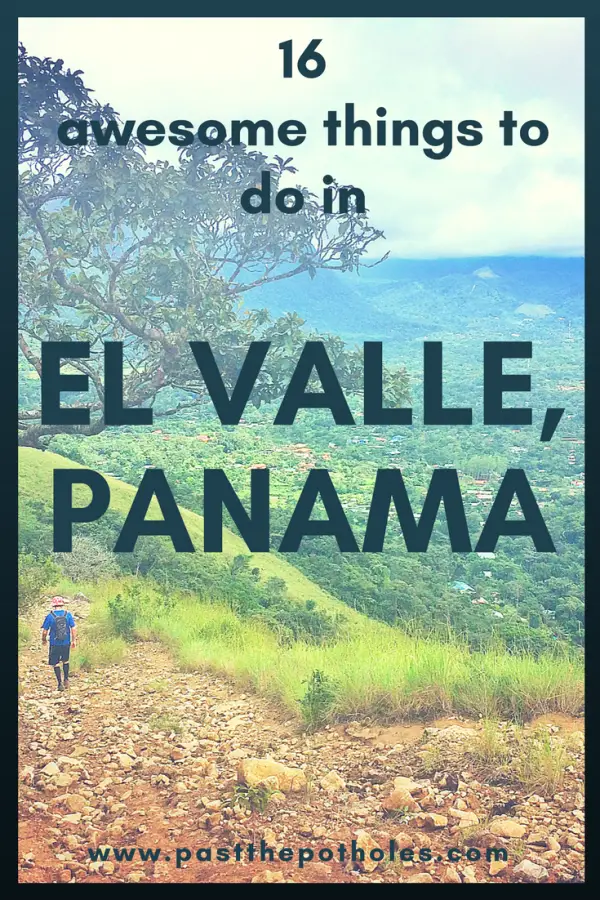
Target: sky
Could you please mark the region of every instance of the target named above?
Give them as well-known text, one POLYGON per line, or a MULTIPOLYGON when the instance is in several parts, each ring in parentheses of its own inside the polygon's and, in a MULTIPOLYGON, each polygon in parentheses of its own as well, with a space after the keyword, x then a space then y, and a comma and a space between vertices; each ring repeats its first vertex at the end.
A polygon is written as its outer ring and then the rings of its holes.
MULTIPOLYGON (((386 235, 376 248, 396 256, 417 258, 527 254, 583 255, 584 27, 583 18, 248 18, 54 18, 20 18, 19 37, 31 54, 63 59, 70 69, 82 69, 84 81, 102 103, 110 103, 124 119, 190 120, 196 125, 213 118, 228 126, 232 119, 269 119, 275 126, 290 118, 305 123, 308 137, 299 147, 256 148, 270 155, 293 156, 298 173, 293 180, 320 194, 324 174, 363 189, 372 224, 386 235), (386 121, 412 119, 421 127, 419 146, 328 146, 322 122, 330 109, 343 114, 345 103, 355 103, 356 116, 375 124, 377 107, 386 107, 386 121), (422 126, 431 119, 476 120, 483 125, 483 143, 465 148, 455 142, 448 158, 432 161, 423 152, 422 126), (320 78, 283 78, 281 42, 292 39, 295 59, 313 38, 320 38, 327 69, 320 78), (544 145, 531 148, 517 138, 513 147, 504 147, 498 122, 506 109, 519 121, 542 120, 550 129, 544 145)), ((148 152, 151 158, 177 159, 173 147, 165 144, 148 152)))

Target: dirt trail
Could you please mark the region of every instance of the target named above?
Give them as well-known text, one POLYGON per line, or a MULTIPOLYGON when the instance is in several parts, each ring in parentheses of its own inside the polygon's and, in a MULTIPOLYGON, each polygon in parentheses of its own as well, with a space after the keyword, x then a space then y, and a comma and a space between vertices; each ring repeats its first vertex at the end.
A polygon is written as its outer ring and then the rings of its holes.
POLYGON ((306 735, 276 707, 211 673, 178 672, 164 647, 148 643, 132 645, 124 662, 95 672, 74 674, 69 692, 58 693, 41 649, 34 643, 20 654, 20 881, 25 882, 246 882, 259 880, 306 882, 582 880, 581 772, 574 765, 556 799, 522 796, 506 785, 483 785, 459 765, 475 733, 473 724, 447 719, 423 734, 423 726, 374 727, 355 722, 306 735), (359 864, 315 860, 299 871, 296 862, 216 862, 215 849, 265 840, 270 847, 306 847, 315 850, 350 843, 362 829, 383 848, 401 831, 406 846, 431 849, 431 862, 384 862, 368 872, 359 864), (304 772, 307 780, 301 791, 273 795, 264 813, 227 808, 225 801, 232 795, 240 759, 267 757, 304 772), (489 846, 490 826, 505 804, 524 835, 511 857, 511 840, 492 836, 492 846, 508 846, 510 864, 493 876, 486 860, 447 862, 446 849, 489 846), (88 846, 162 848, 159 861, 90 862, 88 846), (413 778, 416 816, 383 808, 398 776, 413 778), (423 752, 439 754, 442 768, 435 778, 421 776, 423 752), (190 847, 192 859, 179 869, 175 864, 176 847, 190 847), (212 846, 213 861, 196 861, 194 852, 212 846), (320 780, 333 771, 340 777, 325 790, 320 780), (446 824, 430 826, 437 815, 444 815, 446 824), (514 874, 523 858, 532 866, 514 874), (472 827, 461 827, 461 812, 472 827))

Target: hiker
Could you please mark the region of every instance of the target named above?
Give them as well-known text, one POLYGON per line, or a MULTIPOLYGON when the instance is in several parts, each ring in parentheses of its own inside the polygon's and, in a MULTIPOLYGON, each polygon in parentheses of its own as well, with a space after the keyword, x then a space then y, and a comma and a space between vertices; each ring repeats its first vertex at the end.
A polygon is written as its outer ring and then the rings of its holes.
POLYGON ((54 668, 54 672, 56 676, 58 690, 63 691, 69 687, 69 657, 71 647, 76 648, 76 625, 72 614, 64 608, 66 600, 62 597, 56 596, 52 598, 52 609, 47 615, 42 626, 42 644, 46 645, 49 633, 49 665, 54 668), (60 664, 62 661, 62 674, 60 664))

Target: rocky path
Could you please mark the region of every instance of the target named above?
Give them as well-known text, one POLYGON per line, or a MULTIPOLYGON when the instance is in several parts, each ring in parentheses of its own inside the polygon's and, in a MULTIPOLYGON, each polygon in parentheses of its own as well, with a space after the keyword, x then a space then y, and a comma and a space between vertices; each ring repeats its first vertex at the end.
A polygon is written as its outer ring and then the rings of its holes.
MULTIPOLYGON (((552 797, 521 792, 509 784, 483 784, 465 761, 478 732, 473 724, 452 720, 429 727, 381 728, 353 722, 308 735, 270 703, 211 673, 179 673, 162 646, 146 643, 132 646, 124 663, 72 677, 69 692, 58 693, 40 647, 32 645, 21 653, 20 718, 20 878, 21 882, 399 882, 582 881, 583 831, 580 724, 571 722, 564 733, 574 760, 561 787, 552 797), (258 851, 261 840, 276 851, 293 847, 294 861, 217 861, 215 850, 254 843, 258 851), (159 860, 90 860, 87 847, 161 848, 159 860), (367 853, 365 861, 317 855, 324 848, 351 847, 352 840, 367 853), (485 860, 486 847, 507 847, 508 863, 485 860), (312 849, 315 859, 298 869, 298 848, 312 849), (369 850, 380 847, 387 853, 381 862, 369 858, 369 850), (459 861, 448 861, 447 850, 456 847, 464 855, 459 861), (190 848, 190 859, 180 852, 180 868, 176 866, 177 848, 190 848), (400 859, 400 850, 413 851, 414 861, 400 859), (391 840, 397 855, 393 862, 387 858, 391 840), (246 809, 249 800, 265 809, 246 809), (419 850, 432 858, 420 862, 419 850)), ((556 735, 559 727, 551 722, 541 726, 556 735)))

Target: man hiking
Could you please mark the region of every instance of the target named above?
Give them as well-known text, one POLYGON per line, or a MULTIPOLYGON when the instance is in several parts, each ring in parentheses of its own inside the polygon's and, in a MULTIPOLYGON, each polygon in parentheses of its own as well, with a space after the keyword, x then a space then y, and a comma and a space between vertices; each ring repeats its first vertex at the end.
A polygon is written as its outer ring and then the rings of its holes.
POLYGON ((76 648, 76 624, 71 613, 63 608, 66 602, 63 597, 56 596, 52 598, 52 609, 46 617, 42 625, 42 645, 46 644, 49 636, 49 665, 54 668, 54 672, 56 676, 58 691, 64 691, 69 685, 69 657, 71 647, 76 648), (62 674, 60 664, 62 661, 62 674), (62 677, 64 673, 64 683, 62 677))

